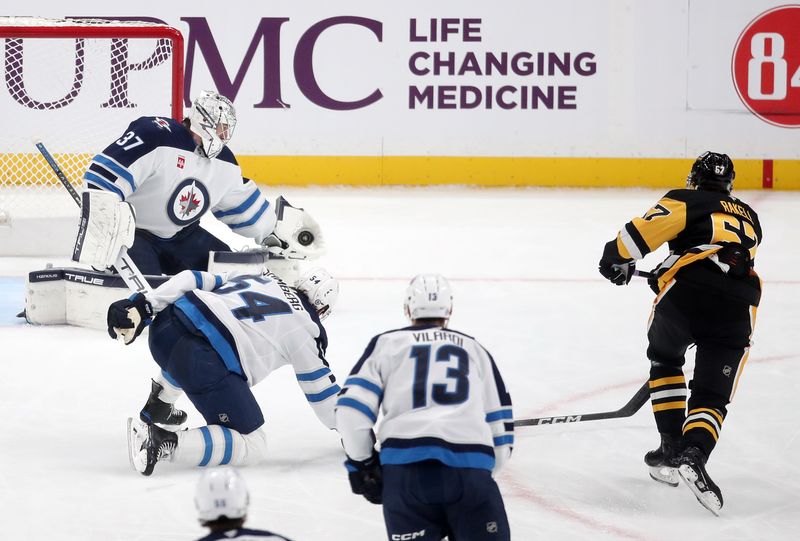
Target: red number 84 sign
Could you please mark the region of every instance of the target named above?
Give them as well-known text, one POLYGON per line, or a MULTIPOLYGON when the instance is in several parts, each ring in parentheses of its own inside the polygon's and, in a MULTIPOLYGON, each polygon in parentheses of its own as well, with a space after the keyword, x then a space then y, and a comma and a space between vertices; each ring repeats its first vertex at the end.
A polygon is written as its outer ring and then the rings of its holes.
POLYGON ((781 127, 800 128, 800 5, 787 5, 770 9, 756 17, 742 32, 735 46, 732 61, 732 73, 735 87, 741 100, 751 112, 766 122, 781 127))

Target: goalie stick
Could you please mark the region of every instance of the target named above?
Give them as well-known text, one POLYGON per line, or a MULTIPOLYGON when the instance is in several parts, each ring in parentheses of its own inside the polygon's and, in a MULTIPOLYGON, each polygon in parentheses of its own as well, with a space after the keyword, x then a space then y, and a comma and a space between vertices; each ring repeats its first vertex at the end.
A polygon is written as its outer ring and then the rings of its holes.
POLYGON ((514 420, 514 427, 573 423, 577 422, 629 417, 635 414, 649 400, 649 382, 645 382, 628 402, 618 410, 605 412, 582 414, 548 417, 543 417, 514 420))
MULTIPOLYGON (((114 266, 126 285, 134 292, 142 293, 146 296, 151 293, 153 289, 146 280, 133 261, 129 257, 125 248, 122 248, 114 266)), ((77 205, 81 208, 81 198, 55 159, 40 140, 35 140, 34 144, 46 161, 60 182, 67 190, 77 205)), ((84 228, 84 223, 80 225, 84 228)))

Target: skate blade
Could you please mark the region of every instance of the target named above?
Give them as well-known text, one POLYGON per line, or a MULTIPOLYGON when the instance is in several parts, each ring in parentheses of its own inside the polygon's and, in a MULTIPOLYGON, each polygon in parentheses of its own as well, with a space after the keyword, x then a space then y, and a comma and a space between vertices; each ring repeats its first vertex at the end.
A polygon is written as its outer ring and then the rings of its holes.
POLYGON ((700 504, 716 516, 720 516, 720 511, 722 506, 721 502, 714 492, 709 490, 703 491, 698 488, 696 484, 699 477, 693 468, 687 465, 681 465, 678 469, 680 476, 693 493, 700 504))
POLYGON ((178 424, 180 425, 173 424, 152 423, 156 426, 165 430, 172 432, 177 432, 188 429, 188 427, 183 425, 186 423, 178 424))
POLYGON ((143 424, 129 417, 127 421, 128 456, 131 467, 134 471, 147 475, 144 471, 146 466, 146 450, 142 450, 142 443, 146 440, 147 436, 146 430, 142 431, 143 424), (144 455, 144 463, 142 463, 142 455, 144 455))
POLYGON ((649 474, 652 479, 660 483, 673 487, 679 486, 680 482, 680 477, 676 468, 664 466, 657 467, 649 466, 649 474))

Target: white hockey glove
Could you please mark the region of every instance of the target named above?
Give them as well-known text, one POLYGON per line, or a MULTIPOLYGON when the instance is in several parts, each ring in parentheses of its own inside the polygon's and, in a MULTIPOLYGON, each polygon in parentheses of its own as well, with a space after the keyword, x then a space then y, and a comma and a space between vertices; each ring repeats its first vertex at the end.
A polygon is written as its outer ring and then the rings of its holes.
POLYGON ((310 215, 301 208, 297 208, 290 205, 287 200, 280 196, 275 200, 275 210, 277 221, 273 232, 263 240, 262 245, 268 247, 269 251, 290 259, 316 259, 325 252, 325 244, 319 225, 310 215))
POLYGON ((129 203, 120 201, 115 194, 99 190, 87 190, 82 193, 82 208, 78 234, 71 260, 89 265, 97 269, 105 269, 113 265, 119 256, 122 249, 133 245, 135 233, 135 221, 133 209, 129 203))

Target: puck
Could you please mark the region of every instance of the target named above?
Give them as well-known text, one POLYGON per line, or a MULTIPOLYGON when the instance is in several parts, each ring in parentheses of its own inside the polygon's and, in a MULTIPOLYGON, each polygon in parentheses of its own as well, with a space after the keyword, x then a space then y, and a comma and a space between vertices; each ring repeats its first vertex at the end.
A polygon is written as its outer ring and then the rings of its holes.
POLYGON ((314 242, 314 236, 311 232, 303 230, 298 235, 298 243, 304 246, 308 246, 314 242))

